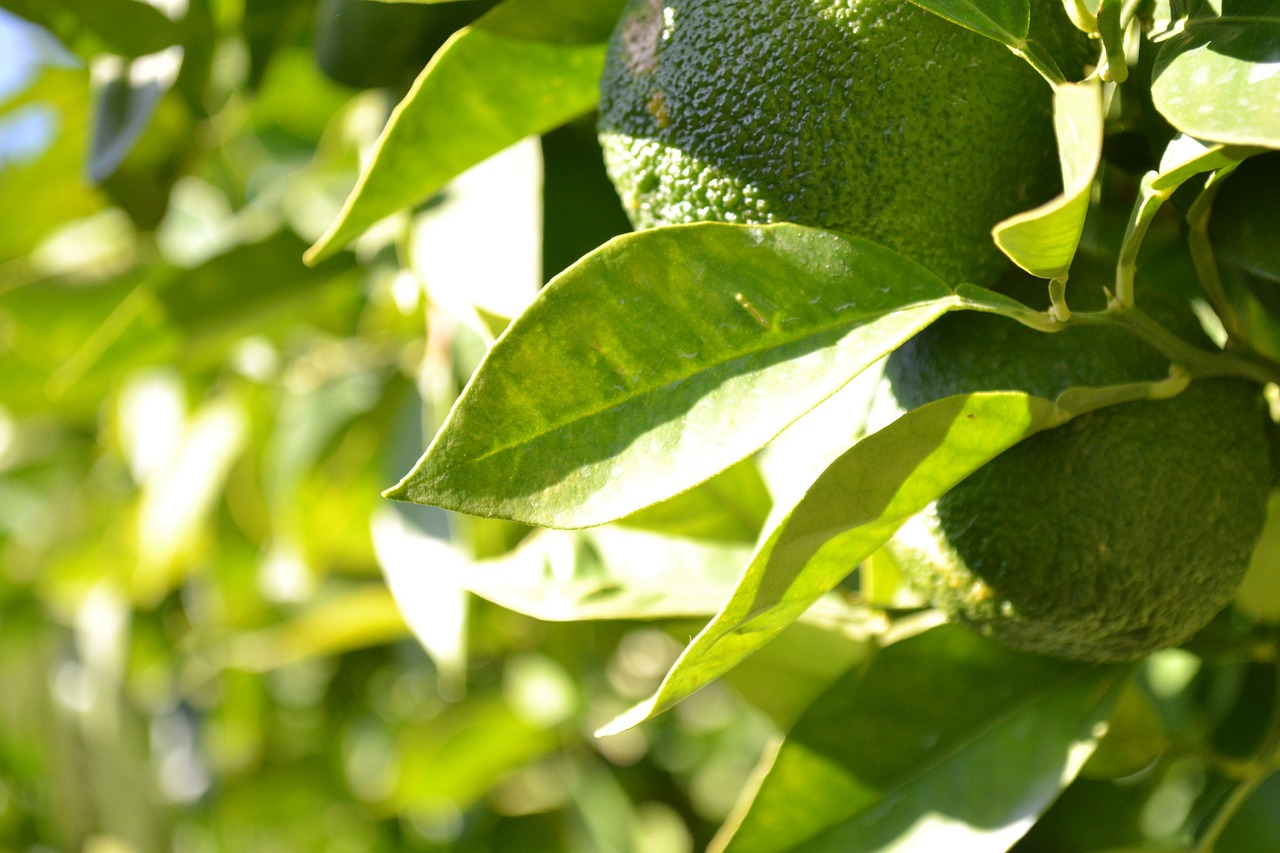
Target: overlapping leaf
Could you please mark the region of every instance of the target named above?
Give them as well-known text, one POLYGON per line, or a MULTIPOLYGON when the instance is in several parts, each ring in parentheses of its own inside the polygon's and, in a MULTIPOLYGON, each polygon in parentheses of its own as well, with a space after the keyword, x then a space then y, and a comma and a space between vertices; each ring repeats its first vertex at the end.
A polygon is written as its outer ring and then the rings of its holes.
POLYGON ((621 9, 621 0, 508 0, 456 35, 435 56, 394 111, 375 146, 375 150, 336 221, 306 255, 311 263, 333 254, 374 223, 395 211, 424 201, 455 176, 528 135, 545 132, 591 109, 598 99, 598 81, 605 55, 604 39, 621 9))
POLYGON ((916 4, 944 18, 1009 46, 1016 47, 1024 43, 1029 32, 1030 10, 1029 0, 911 0, 916 4))
POLYGON ((1006 392, 951 396, 914 410, 858 443, 828 467, 789 514, 782 518, 759 548, 727 604, 687 648, 654 696, 606 726, 603 733, 622 731, 670 707, 722 675, 785 628, 888 539, 902 523, 982 465, 1029 434, 1061 422, 1062 412, 1051 402, 1021 393, 1006 392))
POLYGON ((943 313, 962 306, 962 300, 940 280, 920 266, 868 241, 795 225, 751 227, 706 223, 625 235, 598 249, 553 281, 497 341, 426 454, 389 497, 551 527, 583 527, 617 519, 697 485, 760 448, 787 426, 943 313))
POLYGON ((1124 669, 1077 665, 1016 653, 954 625, 939 627, 886 648, 866 667, 850 672, 819 697, 788 734, 731 839, 725 834, 711 849, 728 853, 868 853, 889 850, 963 850, 969 853, 1000 853, 1018 839, 1074 776, 1092 748, 1097 724, 1104 718, 1126 680, 1124 669))
POLYGON ((1101 159, 1103 136, 1103 111, 1100 85, 1093 82, 1086 84, 1064 84, 1055 89, 1054 118, 1062 169, 1064 189, 1062 195, 1035 209, 1004 220, 993 229, 995 242, 1008 257, 1032 275, 1050 279, 1065 275, 1075 254, 1083 230, 1090 199, 1090 190, 1101 159))
POLYGON ((1232 144, 1280 147, 1280 29, 1280 11, 1271 0, 1239 0, 1226 4, 1195 3, 1193 13, 1174 29, 1174 34, 1162 43, 1153 74, 1151 92, 1155 105, 1178 130, 1197 138, 1232 144))

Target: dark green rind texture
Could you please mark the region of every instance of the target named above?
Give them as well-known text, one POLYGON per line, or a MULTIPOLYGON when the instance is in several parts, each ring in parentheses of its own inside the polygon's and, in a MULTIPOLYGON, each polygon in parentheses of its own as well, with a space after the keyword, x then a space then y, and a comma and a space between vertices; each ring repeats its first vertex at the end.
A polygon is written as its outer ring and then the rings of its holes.
MULTIPOLYGON (((1120 404, 1077 417, 1063 426, 1033 436, 991 461, 906 524, 888 546, 913 584, 956 619, 1017 649, 1088 662, 1125 662, 1186 641, 1232 600, 1261 531, 1270 481, 1269 454, 1259 387, 1237 379, 1198 380, 1174 399, 1120 404)), ((886 370, 888 384, 902 409, 963 390, 1019 389, 1052 399, 1065 388, 1160 377, 1168 370, 1163 358, 1123 333, 1090 327, 1043 335, 1005 319, 967 314, 948 316, 891 356, 886 370)))
MULTIPOLYGON (((1005 264, 988 233, 997 221, 1048 200, 1060 187, 1051 112, 1052 88, 1007 48, 901 0, 631 0, 613 36, 603 76, 599 126, 606 166, 636 227, 712 220, 758 224, 781 220, 828 228, 875 240, 927 266, 950 283, 989 283, 1005 264)), ((1071 70, 1081 66, 1088 49, 1055 0, 1032 0, 1033 33, 1071 70)))

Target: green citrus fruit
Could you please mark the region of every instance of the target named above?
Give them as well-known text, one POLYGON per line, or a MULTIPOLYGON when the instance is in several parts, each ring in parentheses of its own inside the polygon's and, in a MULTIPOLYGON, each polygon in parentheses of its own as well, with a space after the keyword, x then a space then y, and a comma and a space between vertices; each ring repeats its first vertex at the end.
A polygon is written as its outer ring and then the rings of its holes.
MULTIPOLYGON (((1239 379, 1198 380, 1172 399, 1119 404, 1074 418, 1063 426, 1035 434, 988 463, 903 526, 888 547, 914 585, 956 619, 1019 649, 1085 661, 1126 661, 1185 641, 1232 600, 1261 531, 1270 483, 1269 452, 1259 387, 1239 379)), ((909 409, 951 394, 1011 388, 1052 400, 1068 387, 1098 386, 1166 376, 1168 361, 1127 334, 1097 327, 1071 328, 1055 334, 1039 333, 1000 317, 965 312, 943 318, 892 355, 886 366, 887 385, 900 408, 909 409)), ((1165 321, 1185 332, 1187 319, 1165 321)))
MULTIPOLYGON (((636 227, 710 220, 758 224, 781 220, 820 226, 875 240, 924 264, 948 281, 986 283, 1003 264, 988 231, 1000 219, 1045 201, 1058 189, 1058 171, 1051 117, 1052 89, 1031 67, 1000 44, 899 0, 630 0, 612 37, 603 78, 599 128, 607 168, 636 227)), ((1070 69, 1081 65, 1087 47, 1056 0, 1032 0, 1032 34, 1070 69)))

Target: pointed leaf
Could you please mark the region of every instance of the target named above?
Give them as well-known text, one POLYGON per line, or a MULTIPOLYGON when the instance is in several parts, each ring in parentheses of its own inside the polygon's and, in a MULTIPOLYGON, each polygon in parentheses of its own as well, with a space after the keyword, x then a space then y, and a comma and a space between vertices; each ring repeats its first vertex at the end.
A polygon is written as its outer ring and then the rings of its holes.
POLYGON ((1280 147, 1280 12, 1272 0, 1240 0, 1231 4, 1198 4, 1194 14, 1162 44, 1155 65, 1151 90, 1156 108, 1179 130, 1197 138, 1235 144, 1280 147), (1231 11, 1217 14, 1214 6, 1228 7, 1231 11))
POLYGON ((1019 392, 962 395, 945 398, 914 410, 856 444, 829 467, 761 545, 727 604, 684 652, 653 697, 606 726, 602 733, 619 732, 667 709, 729 670, 791 623, 881 545, 909 518, 978 468, 1031 433, 1060 423, 1064 415, 1051 402, 1019 392))
POLYGON ((1128 669, 1077 665, 1014 652, 958 626, 948 624, 887 647, 867 667, 848 673, 817 699, 784 740, 733 835, 711 848, 724 853, 867 853, 891 850, 963 850, 969 853, 1001 853, 1022 835, 1074 776, 1093 747, 1096 731, 1127 679, 1128 669))
POLYGON ((1055 88, 1054 117, 1062 169, 1064 190, 1062 195, 1040 207, 1004 220, 993 228, 994 239, 1003 252, 1027 272, 1042 278, 1059 278, 1067 272, 1079 243, 1089 205, 1090 189, 1101 159, 1103 136, 1103 112, 1100 86, 1095 81, 1087 84, 1064 84, 1055 88))
POLYGON ((552 282, 494 345, 424 457, 388 497, 550 527, 584 527, 616 519, 697 485, 757 450, 790 424, 961 300, 943 282, 923 268, 871 242, 793 224, 755 227, 705 223, 624 235, 592 253, 552 282))
MULTIPOLYGON (((533 12, 546 5, 549 17, 539 22, 535 37, 565 21, 554 17, 555 8, 573 0, 526 1, 513 10, 508 4, 498 6, 474 25, 459 32, 434 57, 393 112, 339 217, 307 254, 309 264, 332 255, 374 223, 398 210, 424 201, 454 177, 526 136, 542 133, 592 109, 598 98, 598 81, 605 55, 604 41, 580 43, 571 36, 598 36, 600 11, 575 27, 564 26, 570 37, 537 39, 529 37, 533 12)), ((607 11, 616 0, 598 6, 607 11)))
POLYGON ((1187 180, 1196 175, 1234 166, 1258 150, 1247 147, 1207 143, 1186 135, 1177 135, 1167 146, 1162 156, 1156 176, 1151 180, 1151 188, 1167 195, 1187 180))
POLYGON ((1012 47, 1021 47, 1026 40, 1029 30, 1030 8, 1029 0, 911 0, 918 5, 952 22, 1012 47))

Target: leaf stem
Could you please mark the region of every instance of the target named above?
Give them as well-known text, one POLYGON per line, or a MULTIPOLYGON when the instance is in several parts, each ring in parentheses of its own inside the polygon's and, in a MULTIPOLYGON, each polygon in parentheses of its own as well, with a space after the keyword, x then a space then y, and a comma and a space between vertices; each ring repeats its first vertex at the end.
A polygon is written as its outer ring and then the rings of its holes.
POLYGON ((1058 320, 1052 312, 1041 312, 1030 309, 1020 310, 1002 309, 998 312, 1038 331, 1055 332, 1074 326, 1108 326, 1126 331, 1161 353, 1183 369, 1190 378, 1240 377, 1264 384, 1280 382, 1280 364, 1248 352, 1213 351, 1200 348, 1183 340, 1139 309, 1120 305, 1117 297, 1105 311, 1072 312, 1066 321, 1058 320))
POLYGON ((1192 262, 1203 289, 1226 330, 1229 344, 1246 338, 1239 316, 1227 298, 1208 234, 1208 225, 1214 199, 1223 179, 1233 171, 1236 163, 1215 171, 1210 175, 1204 187, 1189 209, 1186 219, 1189 226, 1188 245, 1192 262))
POLYGON ((1067 82, 1065 76, 1052 59, 1037 43, 1025 39, 1020 45, 1007 45, 1013 53, 1026 61, 1052 86, 1056 88, 1067 82))

